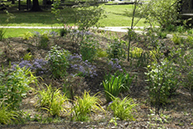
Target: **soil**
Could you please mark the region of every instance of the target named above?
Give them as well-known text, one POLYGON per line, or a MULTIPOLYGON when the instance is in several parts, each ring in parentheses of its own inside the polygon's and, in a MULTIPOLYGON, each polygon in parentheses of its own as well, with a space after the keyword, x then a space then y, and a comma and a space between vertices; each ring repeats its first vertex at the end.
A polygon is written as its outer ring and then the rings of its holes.
MULTIPOLYGON (((51 116, 45 111, 41 110, 37 110, 37 108, 35 105, 37 101, 38 90, 46 88, 45 84, 49 85, 50 84, 56 88, 63 88, 63 85, 66 79, 70 79, 70 83, 73 87, 76 96, 81 96, 84 90, 90 91, 91 96, 99 92, 101 102, 100 103, 103 108, 106 109, 108 104, 105 99, 104 90, 101 84, 104 79, 105 72, 109 70, 107 58, 96 58, 92 64, 96 66, 96 69, 98 76, 93 78, 89 77, 76 77, 72 79, 69 75, 62 79, 55 79, 51 77, 51 73, 40 75, 39 82, 39 86, 31 85, 35 90, 30 91, 24 99, 20 108, 20 109, 29 114, 30 119, 25 121, 26 122, 22 124, 12 125, 1 125, 0 128, 7 129, 61 129, 65 128, 66 129, 70 128, 74 129, 93 128, 124 128, 139 129, 154 128, 181 129, 179 128, 188 129, 193 128, 193 114, 192 110, 193 104, 189 93, 187 89, 180 87, 176 95, 172 97, 170 101, 165 107, 160 110, 160 115, 155 115, 154 112, 155 108, 148 103, 148 92, 145 87, 147 86, 145 74, 143 73, 147 70, 143 66, 135 67, 136 63, 134 60, 132 64, 126 60, 122 61, 122 68, 123 68, 132 75, 135 75, 135 78, 132 83, 129 92, 121 94, 120 95, 121 98, 128 96, 134 99, 135 103, 139 104, 136 107, 137 112, 133 112, 134 118, 136 119, 135 121, 127 120, 122 120, 124 121, 117 120, 117 125, 110 121, 113 116, 112 112, 108 111, 105 113, 101 111, 96 114, 92 113, 91 118, 89 122, 83 122, 71 121, 70 117, 65 114, 66 113, 60 115, 62 116, 55 121, 54 122, 55 118, 51 116), (51 119, 51 121, 43 121, 46 120, 51 119)), ((78 53, 78 45, 67 38, 56 36, 58 37, 49 37, 49 43, 50 41, 49 47, 45 48, 40 48, 36 46, 36 40, 32 38, 28 40, 25 40, 20 37, 18 38, 11 38, 0 41, 0 62, 4 67, 8 67, 10 60, 13 65, 13 63, 20 62, 23 56, 29 52, 32 54, 34 59, 45 59, 46 56, 51 47, 56 44, 62 48, 68 50, 72 53, 78 53)), ((99 32, 94 35, 98 40, 102 48, 106 48, 108 42, 112 40, 109 36, 104 36, 99 32)), ((149 49, 146 42, 132 42, 131 46, 135 46, 143 48, 145 50, 149 49)), ((126 33, 116 33, 116 36, 124 40, 128 40, 127 39, 126 33)), ((170 45, 170 39, 163 39, 170 45)), ((71 69, 68 69, 69 74, 70 73, 71 69)))

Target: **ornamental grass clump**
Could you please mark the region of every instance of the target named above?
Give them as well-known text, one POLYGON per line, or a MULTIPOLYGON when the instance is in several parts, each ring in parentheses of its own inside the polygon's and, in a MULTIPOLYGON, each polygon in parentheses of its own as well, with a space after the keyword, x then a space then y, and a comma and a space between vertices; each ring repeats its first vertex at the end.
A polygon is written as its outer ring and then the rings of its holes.
POLYGON ((54 90, 51 86, 52 85, 50 85, 46 87, 48 88, 40 91, 39 92, 38 98, 39 98, 36 104, 38 106, 42 108, 40 109, 44 109, 48 111, 51 116, 60 116, 60 115, 63 111, 67 112, 66 111, 64 107, 64 102, 68 101, 67 97, 64 95, 66 94, 62 95, 59 89, 54 90))
POLYGON ((126 96, 122 101, 121 99, 116 97, 108 106, 107 109, 110 110, 110 108, 113 112, 114 117, 119 118, 121 120, 135 120, 133 116, 133 112, 137 110, 133 109, 138 105, 136 104, 135 104, 132 98, 128 99, 126 96))
POLYGON ((125 70, 122 73, 118 71, 117 72, 113 74, 115 75, 110 74, 106 75, 105 78, 105 79, 102 83, 104 87, 105 93, 106 98, 107 102, 111 102, 114 98, 114 97, 118 97, 119 93, 122 91, 127 91, 131 88, 130 87, 133 77, 130 77, 128 72, 127 74, 125 70))
POLYGON ((7 106, 5 106, 3 100, 0 105, 0 126, 2 124, 3 125, 12 124, 19 121, 18 117, 19 118, 20 118, 20 114, 16 111, 14 110, 10 110, 10 108, 7 104, 7 106))
POLYGON ((89 119, 89 115, 91 115, 91 111, 92 112, 96 113, 97 110, 101 111, 101 110, 105 111, 103 109, 98 102, 99 102, 99 98, 96 95, 96 93, 94 96, 90 96, 89 92, 84 91, 83 97, 82 98, 80 97, 76 97, 76 99, 74 103, 74 108, 73 106, 72 112, 74 115, 74 119, 77 121, 87 121, 89 119))

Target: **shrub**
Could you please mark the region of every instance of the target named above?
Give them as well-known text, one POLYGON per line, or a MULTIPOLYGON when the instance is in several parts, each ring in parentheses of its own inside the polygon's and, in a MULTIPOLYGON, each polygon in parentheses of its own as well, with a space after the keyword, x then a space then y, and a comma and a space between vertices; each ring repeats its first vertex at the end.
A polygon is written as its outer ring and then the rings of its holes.
POLYGON ((150 100, 152 104, 160 107, 160 106, 165 104, 168 103, 168 98, 175 94, 175 93, 178 88, 178 84, 179 80, 178 79, 179 74, 176 67, 169 61, 167 60, 165 60, 160 63, 160 64, 155 62, 150 65, 147 67, 148 71, 146 74, 148 78, 149 85, 148 87, 150 100))
POLYGON ((73 113, 74 111, 74 116, 75 120, 80 121, 85 121, 89 119, 89 114, 90 116, 91 112, 95 112, 97 110, 103 110, 103 108, 99 105, 98 101, 99 103, 99 99, 96 97, 96 93, 94 96, 90 96, 89 92, 84 91, 83 97, 82 98, 80 97, 76 97, 76 101, 74 102, 75 104, 72 110, 73 113))
POLYGON ((147 3, 149 4, 142 4, 140 12, 146 19, 147 22, 151 25, 156 22, 159 23, 162 28, 166 28, 171 25, 173 24, 177 21, 179 13, 178 12, 178 2, 175 1, 177 0, 152 0, 147 3))
POLYGON ((98 48, 98 41, 97 41, 91 37, 89 36, 85 36, 83 39, 82 43, 81 41, 80 50, 80 54, 82 55, 82 59, 83 61, 88 60, 90 62, 92 62, 95 57, 96 57, 96 53, 98 48))
POLYGON ((59 51, 60 47, 56 45, 54 46, 53 46, 51 50, 50 49, 49 53, 47 57, 49 66, 50 66, 50 69, 54 78, 60 78, 66 75, 66 69, 68 68, 69 64, 68 60, 67 59, 68 55, 69 57, 69 52, 65 50, 62 49, 60 50, 59 51))
POLYGON ((123 41, 119 41, 118 39, 114 39, 114 41, 110 43, 108 48, 107 51, 108 57, 109 59, 113 58, 116 59, 114 58, 121 59, 125 59, 126 58, 126 54, 125 49, 124 51, 125 46, 123 41))
POLYGON ((0 75, 1 76, 0 85, 1 83, 0 92, 0 97, 1 99, 5 99, 5 104, 10 106, 10 108, 14 109, 19 107, 22 101, 22 97, 25 96, 29 89, 31 89, 29 85, 29 84, 33 83, 37 83, 37 80, 35 76, 33 76, 32 72, 28 69, 24 68, 26 67, 21 68, 18 66, 16 66, 15 69, 15 71, 13 71, 10 73, 4 73, 0 75))
POLYGON ((40 38, 39 45, 37 45, 41 48, 45 48, 44 49, 48 48, 49 42, 49 38, 48 34, 45 33, 41 35, 40 38))
POLYGON ((53 5, 52 12, 55 16, 58 21, 63 24, 65 24, 71 22, 73 20, 78 27, 79 30, 87 30, 91 27, 93 27, 97 26, 98 22, 102 17, 103 19, 103 13, 104 11, 101 6, 96 5, 92 6, 90 6, 89 2, 88 4, 88 0, 85 4, 79 4, 74 7, 76 8, 67 7, 67 6, 62 9, 63 10, 59 9, 60 3, 62 1, 57 0, 53 5))
POLYGON ((136 105, 131 97, 129 100, 126 96, 122 101, 120 98, 116 98, 109 104, 107 108, 108 110, 111 109, 113 111, 114 117, 118 117, 121 120, 127 120, 127 119, 131 120, 135 120, 133 116, 133 110, 134 112, 133 107, 134 109, 136 105))

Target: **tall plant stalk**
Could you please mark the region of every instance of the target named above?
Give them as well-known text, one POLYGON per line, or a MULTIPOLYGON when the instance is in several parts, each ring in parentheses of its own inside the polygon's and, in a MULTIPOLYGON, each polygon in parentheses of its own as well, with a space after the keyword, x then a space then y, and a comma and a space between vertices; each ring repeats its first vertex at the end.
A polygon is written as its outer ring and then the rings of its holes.
MULTIPOLYGON (((132 16, 132 18, 131 27, 129 28, 128 35, 128 41, 129 39, 128 44, 128 56, 127 60, 129 63, 130 60, 130 56, 129 58, 130 54, 130 47, 132 39, 132 35, 133 29, 134 27, 137 23, 134 25, 134 21, 135 17, 137 4, 139 1, 137 0, 135 0, 134 5, 132 16)), ((138 22, 140 20, 136 21, 138 22)))

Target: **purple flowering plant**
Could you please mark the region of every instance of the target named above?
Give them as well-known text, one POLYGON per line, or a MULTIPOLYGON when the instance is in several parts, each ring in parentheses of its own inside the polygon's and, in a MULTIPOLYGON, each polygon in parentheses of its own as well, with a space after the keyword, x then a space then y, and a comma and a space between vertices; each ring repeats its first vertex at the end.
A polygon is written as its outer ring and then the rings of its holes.
POLYGON ((116 58, 112 58, 108 63, 108 64, 111 69, 112 70, 116 70, 114 71, 120 70, 118 71, 123 71, 121 65, 120 66, 120 61, 116 58))
POLYGON ((47 70, 46 65, 49 63, 45 60, 41 59, 34 59, 33 61, 25 60, 21 60, 23 61, 19 62, 19 64, 13 64, 12 69, 15 70, 17 69, 15 69, 17 65, 19 66, 17 67, 24 68, 22 67, 29 68, 31 70, 36 72, 36 74, 41 75, 41 74, 45 74, 47 70))
POLYGON ((84 76, 88 76, 92 78, 94 78, 94 76, 98 76, 96 72, 96 66, 92 65, 88 60, 83 61, 82 59, 82 55, 74 54, 76 55, 70 55, 68 59, 70 63, 70 68, 72 68, 75 72, 74 76, 79 76, 77 75, 84 76))

